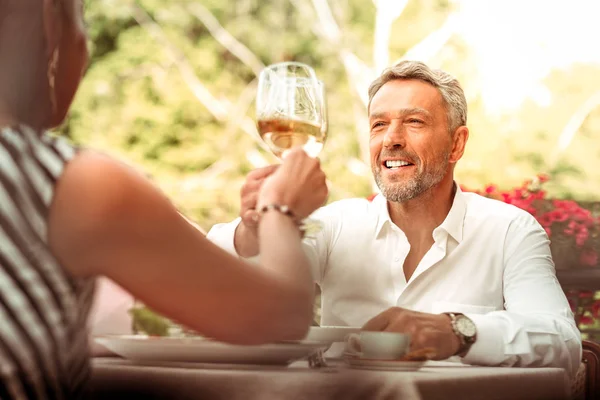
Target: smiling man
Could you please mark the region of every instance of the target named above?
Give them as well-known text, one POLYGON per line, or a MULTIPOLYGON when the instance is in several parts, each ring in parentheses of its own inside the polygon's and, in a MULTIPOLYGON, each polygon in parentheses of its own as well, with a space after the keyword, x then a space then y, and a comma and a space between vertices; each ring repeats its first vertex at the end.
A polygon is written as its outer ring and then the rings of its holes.
MULTIPOLYGON (((454 169, 463 154, 469 136, 466 99, 458 81, 443 71, 432 70, 421 62, 404 61, 385 71, 369 87, 370 152, 373 174, 381 192, 372 202, 361 199, 342 200, 324 207, 315 214, 325 227, 313 238, 304 240, 305 252, 312 261, 314 278, 322 290, 322 325, 362 326, 367 330, 395 331, 412 334, 412 350, 431 348, 437 360, 459 355, 465 363, 484 365, 524 366, 559 366, 574 374, 581 360, 581 340, 566 298, 556 278, 547 235, 531 214, 510 205, 462 191, 454 180, 454 169)), ((222 247, 243 257, 257 256, 258 250, 255 218, 256 194, 263 181, 277 167, 269 167, 250 173, 242 190, 241 218, 228 224, 216 225, 207 236, 222 247)))

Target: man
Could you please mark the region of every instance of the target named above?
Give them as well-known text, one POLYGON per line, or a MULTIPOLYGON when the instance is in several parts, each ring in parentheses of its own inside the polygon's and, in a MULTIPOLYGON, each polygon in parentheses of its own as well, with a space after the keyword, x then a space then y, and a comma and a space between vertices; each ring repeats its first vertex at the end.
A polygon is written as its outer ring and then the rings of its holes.
MULTIPOLYGON (((413 350, 432 348, 437 360, 459 355, 468 364, 519 366, 561 366, 573 375, 581 360, 581 340, 568 303, 556 278, 547 235, 532 215, 513 206, 460 190, 453 177, 455 166, 462 156, 469 136, 466 99, 459 82, 445 72, 431 70, 424 63, 404 61, 385 71, 369 88, 370 152, 373 174, 381 192, 372 202, 361 199, 342 200, 328 205, 315 214, 325 227, 314 238, 305 240, 305 250, 313 264, 315 280, 322 288, 322 325, 362 326, 367 330, 395 331, 411 333, 413 350)), ((207 236, 221 246, 245 258, 257 255, 256 225, 253 219, 256 193, 262 182, 276 167, 269 167, 250 173, 242 192, 241 218, 229 224, 215 226, 207 236)))

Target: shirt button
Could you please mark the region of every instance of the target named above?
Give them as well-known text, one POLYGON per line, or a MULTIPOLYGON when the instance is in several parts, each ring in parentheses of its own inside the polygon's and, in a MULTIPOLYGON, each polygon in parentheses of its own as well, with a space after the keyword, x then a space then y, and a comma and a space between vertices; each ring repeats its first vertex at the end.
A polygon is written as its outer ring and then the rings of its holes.
POLYGON ((399 262, 401 260, 397 257, 395 258, 394 259, 395 262, 399 262))

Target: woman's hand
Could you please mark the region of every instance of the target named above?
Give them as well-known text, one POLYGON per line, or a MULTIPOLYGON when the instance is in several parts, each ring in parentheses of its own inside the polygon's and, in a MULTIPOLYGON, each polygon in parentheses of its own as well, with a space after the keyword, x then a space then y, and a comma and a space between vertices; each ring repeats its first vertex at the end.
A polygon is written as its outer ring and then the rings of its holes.
POLYGON ((325 175, 320 166, 319 160, 309 156, 299 147, 290 151, 283 160, 283 164, 270 176, 265 180, 259 194, 257 210, 267 205, 274 204, 288 207, 299 220, 304 219, 325 203, 328 193, 325 175))

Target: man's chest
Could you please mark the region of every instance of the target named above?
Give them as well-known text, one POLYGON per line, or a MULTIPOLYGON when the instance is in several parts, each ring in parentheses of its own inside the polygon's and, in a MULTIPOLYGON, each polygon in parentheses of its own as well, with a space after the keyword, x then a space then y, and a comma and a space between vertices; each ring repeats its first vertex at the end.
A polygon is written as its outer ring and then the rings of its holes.
POLYGON ((398 306, 426 312, 442 312, 454 307, 453 311, 462 311, 456 307, 462 306, 463 312, 478 310, 490 311, 494 309, 501 309, 503 305, 502 287, 503 267, 503 254, 501 248, 487 249, 465 240, 459 244, 450 238, 436 242, 419 259, 409 280, 405 278, 404 264, 410 251, 410 246, 404 238, 389 235, 382 239, 372 240, 369 246, 359 245, 358 240, 348 246, 333 248, 329 255, 326 272, 322 282, 324 317, 328 311, 324 308, 331 307, 330 312, 346 316, 357 323, 373 316, 360 313, 370 314, 394 306, 398 306), (476 307, 492 307, 478 309, 476 307))

